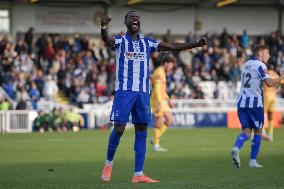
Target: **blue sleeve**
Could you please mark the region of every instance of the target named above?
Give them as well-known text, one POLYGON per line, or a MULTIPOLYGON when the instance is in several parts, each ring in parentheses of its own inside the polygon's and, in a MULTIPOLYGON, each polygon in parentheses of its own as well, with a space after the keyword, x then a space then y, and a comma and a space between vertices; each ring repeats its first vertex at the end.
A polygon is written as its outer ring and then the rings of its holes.
POLYGON ((159 40, 152 39, 148 38, 149 48, 150 48, 150 52, 154 52, 158 50, 158 46, 160 42, 159 40))
POLYGON ((122 39, 123 38, 119 35, 115 36, 114 37, 115 42, 114 45, 110 48, 113 50, 114 50, 118 49, 121 43, 122 39))
POLYGON ((269 74, 265 74, 264 70, 266 69, 267 70, 266 66, 259 66, 258 69, 259 74, 262 80, 263 80, 270 77, 269 74))

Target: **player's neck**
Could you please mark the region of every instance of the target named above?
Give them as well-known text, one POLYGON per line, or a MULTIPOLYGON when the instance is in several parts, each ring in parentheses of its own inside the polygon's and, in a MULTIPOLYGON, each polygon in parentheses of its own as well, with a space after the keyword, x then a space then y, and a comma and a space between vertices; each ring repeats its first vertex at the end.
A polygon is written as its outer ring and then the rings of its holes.
POLYGON ((138 39, 138 33, 134 32, 127 31, 128 34, 134 42, 135 41, 138 39))
POLYGON ((261 58, 258 56, 252 56, 252 60, 258 60, 262 62, 263 62, 261 58))

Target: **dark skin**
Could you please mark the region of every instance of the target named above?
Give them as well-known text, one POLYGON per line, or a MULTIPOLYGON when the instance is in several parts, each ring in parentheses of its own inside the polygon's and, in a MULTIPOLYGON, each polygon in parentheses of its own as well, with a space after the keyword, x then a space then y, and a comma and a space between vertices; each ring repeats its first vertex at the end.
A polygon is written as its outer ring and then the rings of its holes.
MULTIPOLYGON (((202 47, 206 45, 207 45, 207 41, 205 37, 203 37, 195 43, 168 43, 160 42, 158 46, 158 51, 180 51, 189 49, 197 47, 202 47)), ((136 41, 138 38, 138 34, 140 30, 140 17, 138 13, 136 12, 132 12, 127 15, 127 16, 124 23, 130 36, 131 36, 132 40, 136 41)), ((113 47, 115 43, 115 41, 113 38, 109 38, 108 34, 107 29, 101 29, 101 35, 102 39, 108 46, 113 47)), ((108 25, 112 18, 108 16, 103 16, 101 20, 101 25, 102 27, 106 27, 108 25)), ((114 124, 114 129, 120 133, 123 134, 126 124, 114 124)), ((135 131, 140 131, 147 130, 147 125, 146 123, 144 124, 135 124, 135 131)))

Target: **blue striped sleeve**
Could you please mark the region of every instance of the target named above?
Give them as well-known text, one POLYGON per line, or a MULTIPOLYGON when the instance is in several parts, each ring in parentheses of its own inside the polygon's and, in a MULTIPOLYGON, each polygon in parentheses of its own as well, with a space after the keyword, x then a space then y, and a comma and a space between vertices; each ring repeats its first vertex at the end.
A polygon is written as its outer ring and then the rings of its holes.
POLYGON ((152 38, 147 38, 149 44, 150 52, 154 52, 158 50, 158 46, 160 42, 159 40, 151 39, 152 38))
POLYGON ((119 35, 115 36, 114 35, 115 44, 110 48, 113 50, 118 49, 122 41, 122 37, 119 35))
POLYGON ((262 80, 267 79, 265 78, 269 78, 269 75, 267 74, 265 74, 264 70, 265 66, 264 68, 261 66, 259 66, 258 69, 259 74, 262 80))

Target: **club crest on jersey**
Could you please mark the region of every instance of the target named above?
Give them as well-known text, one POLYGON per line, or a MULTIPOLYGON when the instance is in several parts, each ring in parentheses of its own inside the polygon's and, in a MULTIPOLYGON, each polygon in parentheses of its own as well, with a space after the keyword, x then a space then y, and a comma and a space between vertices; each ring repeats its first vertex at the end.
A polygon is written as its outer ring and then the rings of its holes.
POLYGON ((127 59, 132 60, 138 60, 143 61, 145 56, 145 53, 143 52, 126 52, 125 55, 127 59))

